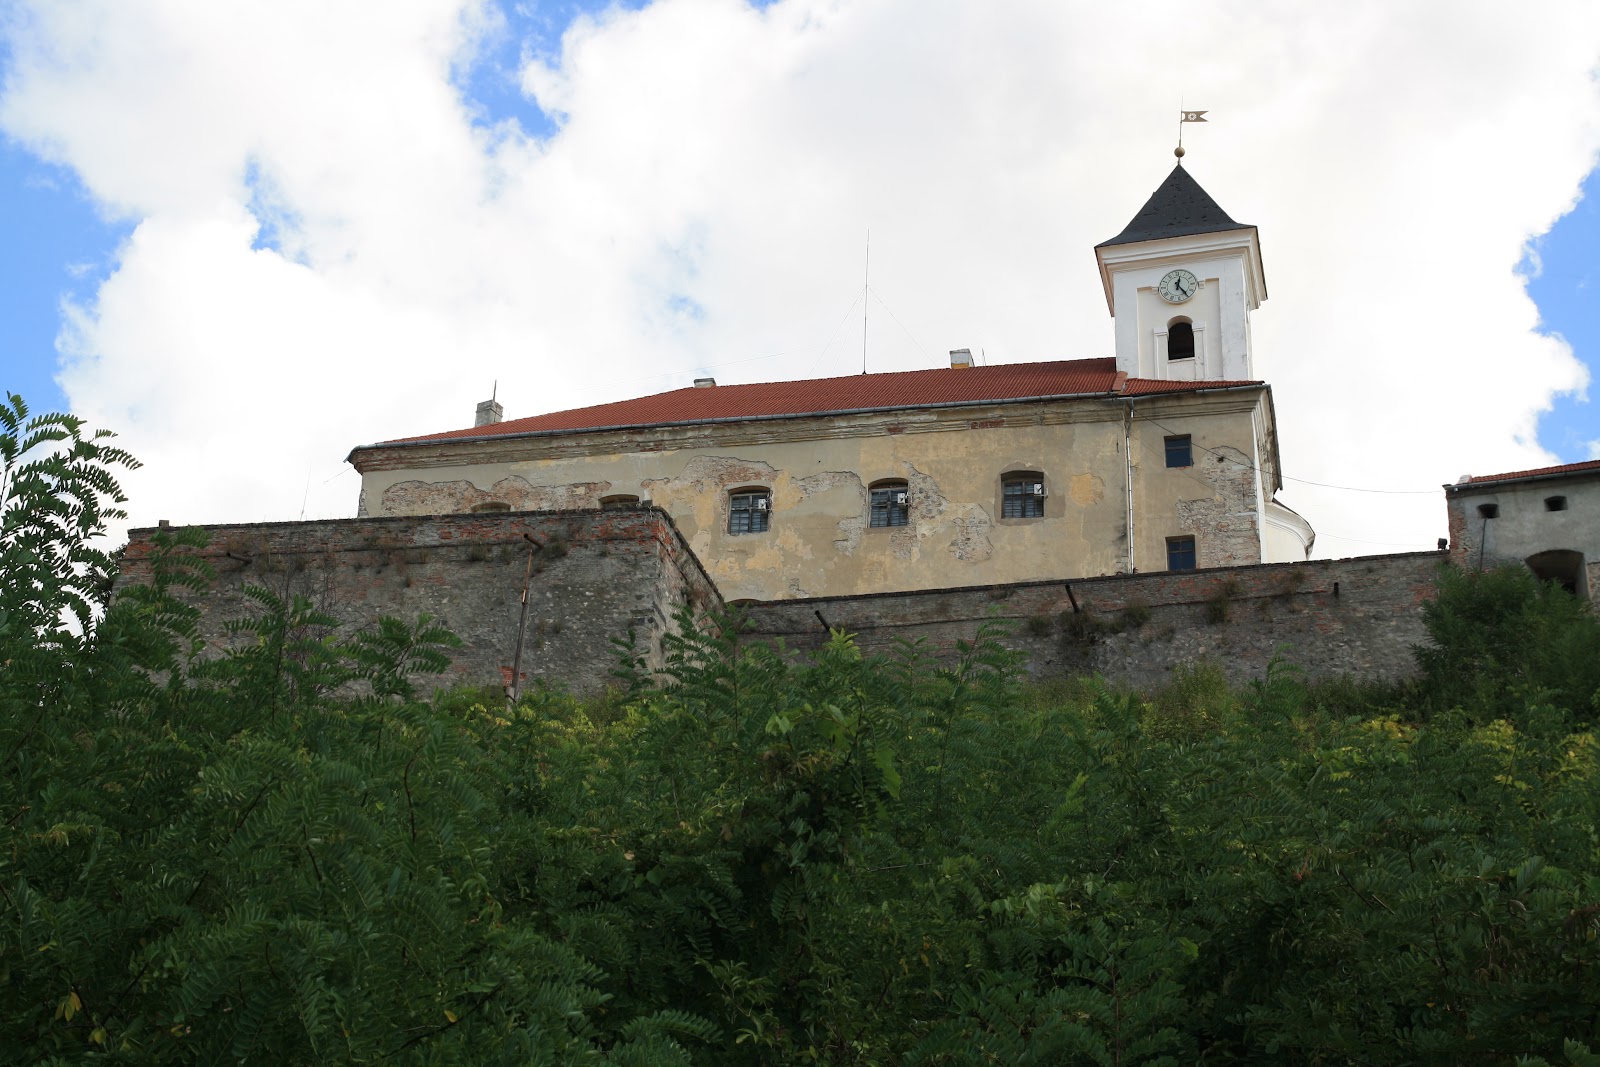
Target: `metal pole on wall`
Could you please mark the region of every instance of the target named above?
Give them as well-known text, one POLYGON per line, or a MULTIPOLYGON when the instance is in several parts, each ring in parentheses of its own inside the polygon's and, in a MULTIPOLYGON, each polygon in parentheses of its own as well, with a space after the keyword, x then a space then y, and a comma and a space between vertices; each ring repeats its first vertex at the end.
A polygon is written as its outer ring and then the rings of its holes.
POLYGON ((507 689, 507 697, 508 707, 514 708, 520 697, 520 686, 521 676, 520 667, 524 642, 531 579, 535 554, 543 549, 544 544, 530 534, 524 533, 523 537, 530 545, 523 584, 520 597, 521 604, 510 684, 507 689))

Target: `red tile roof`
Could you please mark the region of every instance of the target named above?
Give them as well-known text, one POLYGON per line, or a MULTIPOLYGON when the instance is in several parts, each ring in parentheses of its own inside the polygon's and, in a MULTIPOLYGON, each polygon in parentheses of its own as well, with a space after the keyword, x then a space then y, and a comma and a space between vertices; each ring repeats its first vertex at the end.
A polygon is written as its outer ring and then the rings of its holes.
POLYGON ((575 432, 696 422, 912 408, 937 405, 1081 396, 1139 396, 1263 384, 1255 381, 1185 382, 1130 378, 1116 371, 1114 358, 865 374, 836 378, 681 389, 645 397, 386 442, 390 444, 556 432, 575 432))
POLYGON ((1465 482, 1471 484, 1512 480, 1545 476, 1560 475, 1590 471, 1600 471, 1600 459, 1569 464, 1490 475, 1468 477, 1465 482))

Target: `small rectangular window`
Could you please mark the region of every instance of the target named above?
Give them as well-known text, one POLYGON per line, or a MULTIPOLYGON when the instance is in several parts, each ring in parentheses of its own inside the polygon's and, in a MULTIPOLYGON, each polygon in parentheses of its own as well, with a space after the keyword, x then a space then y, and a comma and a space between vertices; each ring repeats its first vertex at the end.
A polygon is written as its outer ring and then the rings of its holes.
POLYGON ((766 491, 747 491, 730 494, 730 514, 728 530, 730 534, 758 533, 768 531, 770 524, 770 493, 766 491))
POLYGON ((603 509, 610 509, 634 507, 640 504, 640 498, 632 495, 615 495, 602 498, 599 505, 603 509))
POLYGON ((1196 569, 1196 552, 1195 537, 1175 537, 1167 539, 1167 570, 1172 571, 1191 571, 1196 569))
POLYGON ((1041 475, 1031 472, 1020 472, 1003 478, 1001 518, 1044 518, 1044 505, 1046 497, 1045 485, 1041 475))
POLYGON ((1567 501, 1565 496, 1553 496, 1545 499, 1544 503, 1546 510, 1552 512, 1567 510, 1567 501))
POLYGON ((909 499, 908 488, 905 483, 892 483, 872 488, 870 492, 870 505, 869 526, 876 528, 907 526, 909 522, 909 499))
POLYGON ((1494 503, 1486 503, 1478 505, 1477 510, 1479 516, 1486 519, 1490 519, 1497 518, 1499 513, 1498 505, 1494 503))
POLYGON ((1191 438, 1189 434, 1164 437, 1165 445, 1166 467, 1171 468, 1189 467, 1193 465, 1191 438))

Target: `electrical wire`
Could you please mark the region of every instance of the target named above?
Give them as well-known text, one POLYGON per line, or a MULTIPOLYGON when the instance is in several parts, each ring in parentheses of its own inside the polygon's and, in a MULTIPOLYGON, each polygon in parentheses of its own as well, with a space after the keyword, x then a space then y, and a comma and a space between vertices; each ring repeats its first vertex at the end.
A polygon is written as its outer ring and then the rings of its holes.
MULTIPOLYGON (((1401 542, 1388 542, 1357 538, 1318 529, 1315 534, 1318 539, 1331 538, 1358 544, 1403 548, 1415 551, 1426 551, 1426 548, 1418 548, 1415 541, 1401 542)), ((1187 478, 1207 491, 1207 495, 1216 495, 1217 487, 1195 475, 1192 468, 1165 468, 1170 473, 1175 473, 1187 478)), ((1142 447, 1153 459, 1165 460, 1164 448, 1158 453, 1153 442, 1145 440, 1142 447)), ((1230 461, 1230 458, 1213 449, 1194 444, 1191 437, 1191 446, 1230 461)), ((1146 421, 1164 430, 1175 433, 1176 431, 1154 419, 1146 418, 1146 421)), ((1251 467, 1259 473, 1261 468, 1251 467)))
MULTIPOLYGON (((1293 481, 1297 483, 1338 490, 1388 495, 1437 495, 1442 489, 1417 490, 1403 490, 1381 489, 1347 486, 1319 482, 1287 475, 1280 473, 1279 477, 1287 481, 1293 481)), ((1182 435, 1180 431, 1166 425, 1146 414, 1142 419, 1174 435, 1182 435)), ((1203 445, 1196 443, 1194 447, 1214 455, 1222 455, 1203 445)), ((1260 474, 1268 474, 1265 470, 1257 466, 1251 465, 1253 470, 1260 474)))
POLYGON ((932 354, 899 319, 875 289, 869 286, 868 291, 890 315, 894 320, 920 350, 931 359, 935 358, 932 354))

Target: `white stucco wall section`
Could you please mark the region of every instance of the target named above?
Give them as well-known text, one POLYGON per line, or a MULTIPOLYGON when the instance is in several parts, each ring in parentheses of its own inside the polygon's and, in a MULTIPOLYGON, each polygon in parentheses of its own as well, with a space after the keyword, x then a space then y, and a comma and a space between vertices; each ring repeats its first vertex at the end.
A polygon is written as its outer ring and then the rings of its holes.
POLYGON ((1579 554, 1585 577, 1579 595, 1595 596, 1600 587, 1600 472, 1590 470, 1498 482, 1464 483, 1446 487, 1454 557, 1471 567, 1527 562, 1542 553, 1567 552, 1579 554), (1493 508, 1494 518, 1484 516, 1483 508, 1493 508), (1560 500, 1560 508, 1552 511, 1552 501, 1560 500))
POLYGON ((1132 376, 1171 380, 1248 380, 1254 378, 1250 346, 1249 314, 1265 299, 1265 285, 1255 228, 1242 229, 1099 248, 1097 255, 1114 323, 1117 369, 1132 376), (1191 271, 1202 284, 1195 296, 1181 304, 1170 304, 1158 295, 1155 287, 1165 273, 1178 267, 1191 271), (1169 324, 1179 318, 1190 321, 1196 330, 1196 359, 1168 362, 1165 341, 1169 324))
POLYGON ((1302 516, 1275 500, 1271 500, 1264 507, 1264 542, 1263 561, 1269 563, 1294 562, 1309 559, 1315 540, 1315 534, 1310 524, 1302 516))

